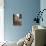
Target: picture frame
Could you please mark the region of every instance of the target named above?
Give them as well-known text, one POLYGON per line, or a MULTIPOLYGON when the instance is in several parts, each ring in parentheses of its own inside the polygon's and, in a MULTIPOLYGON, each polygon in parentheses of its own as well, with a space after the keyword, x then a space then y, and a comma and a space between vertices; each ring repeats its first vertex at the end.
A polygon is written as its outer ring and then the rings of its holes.
POLYGON ((22 25, 22 14, 13 14, 13 25, 17 25, 18 26, 22 25))

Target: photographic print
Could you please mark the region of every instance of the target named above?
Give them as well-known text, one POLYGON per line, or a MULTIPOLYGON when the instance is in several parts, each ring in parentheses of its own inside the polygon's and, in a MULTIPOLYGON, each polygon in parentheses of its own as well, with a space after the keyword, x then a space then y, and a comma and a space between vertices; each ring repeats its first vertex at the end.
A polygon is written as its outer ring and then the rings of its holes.
POLYGON ((13 14, 13 25, 22 25, 22 14, 15 14, 17 15, 13 14))

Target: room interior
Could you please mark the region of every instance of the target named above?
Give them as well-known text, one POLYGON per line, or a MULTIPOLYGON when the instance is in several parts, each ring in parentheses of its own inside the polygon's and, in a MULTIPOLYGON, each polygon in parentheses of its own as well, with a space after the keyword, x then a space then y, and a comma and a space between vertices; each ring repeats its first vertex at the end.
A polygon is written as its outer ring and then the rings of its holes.
POLYGON ((0 46, 46 46, 46 15, 45 17, 46 13, 46 6, 45 7, 46 3, 46 0, 0 0, 0 46), (43 13, 42 16, 42 20, 41 18, 39 18, 37 20, 37 16, 40 17, 41 17, 40 15, 39 16, 38 14, 40 10, 40 13, 41 14, 42 13, 43 13), (36 18, 35 22, 34 19, 34 18, 36 18), (44 12, 42 12, 41 12, 42 11, 45 10, 44 12), (39 22, 36 21, 40 20, 39 21, 39 22), (12 16, 15 15, 14 17, 12 16), (14 18, 14 19, 13 20, 13 18, 14 18))

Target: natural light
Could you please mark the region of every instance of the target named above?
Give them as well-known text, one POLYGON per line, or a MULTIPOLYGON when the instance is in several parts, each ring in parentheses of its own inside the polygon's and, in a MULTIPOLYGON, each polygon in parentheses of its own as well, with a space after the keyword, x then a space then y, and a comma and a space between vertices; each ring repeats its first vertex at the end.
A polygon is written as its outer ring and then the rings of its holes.
POLYGON ((0 42, 4 41, 4 9, 0 8, 0 42))
POLYGON ((4 40, 4 7, 3 9, 4 4, 4 2, 3 4, 4 0, 0 0, 0 42, 2 43, 4 40))

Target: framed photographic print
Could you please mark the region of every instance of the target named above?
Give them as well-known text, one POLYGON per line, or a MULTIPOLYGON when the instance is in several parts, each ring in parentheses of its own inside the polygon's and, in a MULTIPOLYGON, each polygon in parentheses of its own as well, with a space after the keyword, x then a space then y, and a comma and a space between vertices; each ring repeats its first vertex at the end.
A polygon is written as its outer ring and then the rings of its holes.
POLYGON ((17 15, 13 14, 13 25, 22 25, 22 14, 15 14, 17 15))

